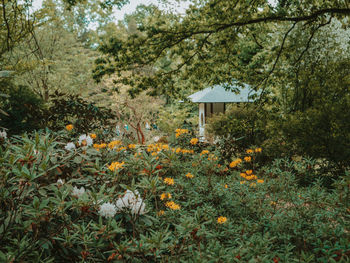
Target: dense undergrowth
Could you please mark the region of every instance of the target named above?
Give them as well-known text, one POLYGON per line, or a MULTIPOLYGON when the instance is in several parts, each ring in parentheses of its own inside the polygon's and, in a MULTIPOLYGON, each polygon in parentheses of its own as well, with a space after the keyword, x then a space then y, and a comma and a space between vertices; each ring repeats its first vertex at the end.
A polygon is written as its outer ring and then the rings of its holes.
POLYGON ((259 161, 264 149, 253 147, 237 153, 230 162, 224 160, 214 146, 201 143, 184 130, 178 130, 170 143, 159 143, 143 146, 117 140, 104 132, 81 137, 68 125, 68 131, 33 133, 0 140, 0 262, 203 262, 348 262, 350 258, 350 174, 335 180, 323 180, 317 161, 303 158, 297 160, 279 159, 267 164, 259 161))

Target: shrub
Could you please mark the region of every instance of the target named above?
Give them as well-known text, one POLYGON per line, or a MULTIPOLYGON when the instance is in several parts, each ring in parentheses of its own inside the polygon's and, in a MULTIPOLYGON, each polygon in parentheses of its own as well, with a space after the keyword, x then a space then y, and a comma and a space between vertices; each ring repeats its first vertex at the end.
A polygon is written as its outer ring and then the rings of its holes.
POLYGON ((193 141, 183 130, 172 145, 158 144, 143 146, 128 145, 119 141, 111 142, 102 136, 95 139, 92 147, 77 144, 78 139, 73 132, 61 131, 46 133, 36 133, 19 137, 12 137, 1 142, 0 153, 0 256, 1 261, 53 262, 82 261, 100 262, 113 261, 142 262, 212 261, 229 262, 278 262, 311 261, 328 262, 335 261, 346 262, 349 258, 349 225, 348 220, 349 192, 349 172, 332 190, 324 189, 317 180, 301 188, 295 171, 310 172, 307 176, 312 177, 315 169, 309 170, 306 162, 297 169, 293 168, 295 164, 289 160, 279 161, 261 169, 259 162, 260 149, 247 149, 238 156, 242 158, 229 168, 227 163, 220 164, 220 154, 193 141), (65 149, 67 142, 72 142, 76 148, 65 149), (243 158, 251 156, 249 161, 243 158))
POLYGON ((26 131, 30 131, 42 128, 44 124, 43 119, 45 108, 43 100, 37 95, 31 91, 28 87, 24 86, 16 86, 12 84, 9 80, 2 80, 0 84, 1 93, 8 95, 5 97, 1 96, 0 99, 1 108, 5 110, 8 115, 2 115, 0 119, 0 127, 4 127, 7 128, 10 134, 20 134, 26 131))
POLYGON ((111 110, 103 107, 99 107, 77 95, 70 95, 59 91, 55 91, 50 97, 50 103, 48 109, 45 113, 46 126, 55 131, 62 129, 67 123, 73 123, 77 132, 83 133, 92 130, 97 129, 100 127, 105 127, 112 123, 116 117, 111 110))
POLYGON ((229 160, 238 152, 242 151, 252 145, 261 145, 261 143, 265 138, 262 122, 260 114, 254 105, 246 104, 240 105, 231 105, 228 109, 225 114, 217 114, 210 118, 206 127, 208 131, 212 136, 217 137, 217 145, 224 159, 229 160))

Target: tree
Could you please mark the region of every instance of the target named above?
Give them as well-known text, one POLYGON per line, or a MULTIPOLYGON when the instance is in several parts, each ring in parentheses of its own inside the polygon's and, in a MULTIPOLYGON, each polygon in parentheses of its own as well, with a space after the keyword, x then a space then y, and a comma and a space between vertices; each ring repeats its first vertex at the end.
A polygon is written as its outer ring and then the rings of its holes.
MULTIPOLYGON (((131 84, 137 90, 162 87, 168 91, 176 88, 175 82, 191 79, 193 85, 210 84, 229 82, 234 78, 251 84, 258 88, 269 85, 268 81, 274 71, 285 48, 285 44, 291 33, 301 27, 308 33, 310 37, 327 23, 330 18, 336 17, 346 25, 350 14, 350 7, 347 1, 339 0, 317 1, 319 0, 305 1, 279 0, 274 6, 266 0, 254 1, 238 0, 234 1, 228 0, 221 1, 215 0, 193 0, 191 5, 184 17, 169 14, 156 10, 138 27, 142 34, 129 36, 126 42, 116 36, 112 37, 109 43, 102 46, 100 50, 108 57, 97 61, 97 66, 94 73, 98 81, 103 75, 116 72, 120 74, 124 71, 133 70, 133 76, 121 79, 121 82, 131 84), (264 42, 275 29, 284 29, 283 34, 278 39, 278 46, 269 54, 258 52, 266 49, 264 42), (167 57, 172 59, 176 57, 176 62, 169 68, 160 67, 158 62, 167 57), (152 67, 153 71, 150 75, 138 70, 146 66, 152 67)), ((306 44, 303 49, 308 49, 310 45, 306 44)), ((301 51, 301 56, 306 52, 301 51)))

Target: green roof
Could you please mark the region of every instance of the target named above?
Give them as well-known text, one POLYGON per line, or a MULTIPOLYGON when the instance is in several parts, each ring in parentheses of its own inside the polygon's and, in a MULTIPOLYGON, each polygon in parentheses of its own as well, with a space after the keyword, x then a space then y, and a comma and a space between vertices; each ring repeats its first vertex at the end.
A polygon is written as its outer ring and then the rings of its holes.
POLYGON ((193 102, 196 103, 217 103, 222 102, 220 103, 239 102, 252 102, 255 100, 251 98, 251 96, 259 93, 251 89, 249 85, 245 84, 243 87, 236 85, 230 85, 225 84, 221 85, 216 85, 212 87, 209 87, 201 91, 199 91, 187 97, 193 102), (230 91, 234 89, 236 91, 230 91))

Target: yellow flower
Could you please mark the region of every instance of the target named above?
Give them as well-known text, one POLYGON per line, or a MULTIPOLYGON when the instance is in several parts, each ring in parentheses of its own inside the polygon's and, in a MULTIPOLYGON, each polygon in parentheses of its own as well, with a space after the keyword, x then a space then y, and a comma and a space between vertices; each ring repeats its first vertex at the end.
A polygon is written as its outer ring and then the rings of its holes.
POLYGON ((246 183, 246 181, 240 181, 240 183, 241 185, 246 183))
POLYGON ((251 170, 247 170, 246 173, 248 175, 252 174, 253 171, 251 170))
POLYGON ((198 138, 192 138, 190 142, 192 145, 196 145, 198 142, 199 141, 198 138))
POLYGON ((271 201, 270 202, 271 207, 272 206, 276 206, 277 204, 277 202, 271 201))
POLYGON ((134 144, 130 144, 128 145, 129 149, 135 149, 136 147, 136 145, 134 144))
POLYGON ((75 127, 71 124, 70 124, 66 126, 66 130, 70 131, 75 127))
POLYGON ((161 200, 167 199, 171 199, 172 197, 170 193, 162 193, 160 197, 161 200))
POLYGON ((163 146, 162 144, 162 149, 167 150, 169 150, 169 145, 165 144, 163 146))
POLYGON ((248 154, 252 154, 254 151, 251 149, 247 149, 246 152, 248 154))
POLYGON ((126 162, 120 162, 122 163, 118 162, 112 162, 111 165, 108 166, 108 169, 112 171, 116 171, 121 168, 122 168, 125 163, 126 162))
POLYGON ((169 185, 174 185, 174 180, 175 179, 171 178, 168 177, 164 179, 164 182, 169 185))
POLYGON ((111 141, 108 145, 109 148, 112 149, 116 148, 117 146, 121 144, 121 141, 117 140, 113 141, 111 141))
POLYGON ((231 162, 229 166, 232 168, 236 167, 238 165, 242 162, 242 159, 239 158, 231 162))
POLYGON ((97 135, 93 133, 91 134, 90 135, 90 136, 92 139, 96 139, 97 137, 97 135))
POLYGON ((250 187, 255 187, 256 185, 256 183, 252 183, 251 182, 250 187))
POLYGON ((164 212, 165 214, 164 210, 160 210, 159 212, 158 210, 158 214, 157 212, 158 216, 160 216, 164 215, 164 212))
POLYGON ((155 152, 152 152, 151 155, 153 156, 155 156, 159 153, 155 152))
POLYGON ((246 178, 248 176, 244 173, 240 173, 240 176, 244 178, 246 178))
POLYGON ((193 174, 189 173, 188 172, 185 176, 188 178, 193 178, 195 176, 193 174))
POLYGON ((264 180, 263 179, 259 179, 258 178, 257 183, 264 183, 264 180))
POLYGON ((257 148, 256 147, 255 152, 259 153, 257 152, 262 152, 262 148, 257 148))
POLYGON ((221 216, 217 219, 217 223, 222 224, 224 224, 227 220, 227 218, 222 216, 221 216))
POLYGON ((179 153, 183 150, 180 148, 176 148, 175 152, 178 153, 179 153))
POLYGON ((224 187, 225 187, 226 190, 228 187, 228 185, 226 183, 224 187))
POLYGON ((180 205, 179 205, 172 201, 169 201, 165 203, 165 206, 173 210, 178 210, 180 209, 180 205))
POLYGON ((244 157, 244 161, 249 162, 251 161, 251 156, 246 156, 248 157, 244 157))

